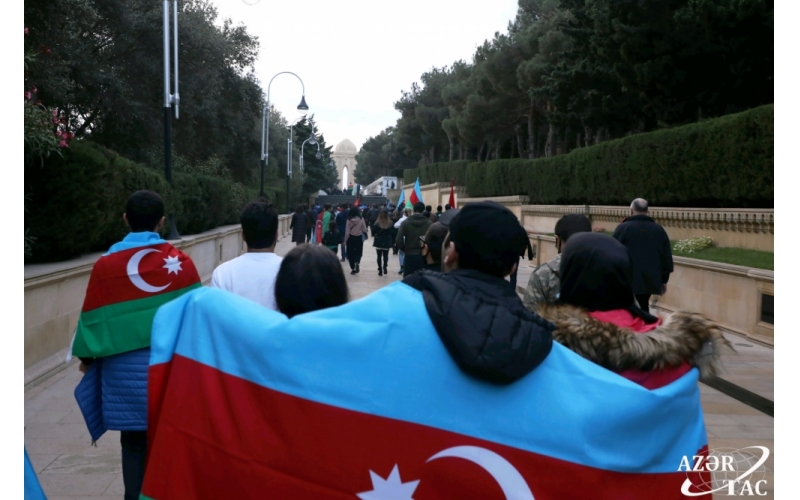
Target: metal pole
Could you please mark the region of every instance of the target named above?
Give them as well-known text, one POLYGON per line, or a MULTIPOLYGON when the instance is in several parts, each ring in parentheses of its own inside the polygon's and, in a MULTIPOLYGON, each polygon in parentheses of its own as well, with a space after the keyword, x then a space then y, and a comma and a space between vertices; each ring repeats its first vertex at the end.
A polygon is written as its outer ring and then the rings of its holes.
MULTIPOLYGON (((170 22, 169 24, 170 11, 169 0, 164 0, 163 5, 164 59, 164 141, 165 167, 165 178, 172 188, 171 134, 171 109, 172 97, 170 93, 170 22)), ((168 214, 170 230, 168 237, 169 240, 181 239, 176 227, 174 211, 168 214)), ((177 35, 177 20, 176 22, 176 37, 177 35)), ((177 44, 176 46, 176 58, 177 56, 177 44)))
POLYGON ((265 131, 268 122, 266 117, 268 110, 268 103, 262 110, 262 123, 261 146, 261 157, 260 188, 260 197, 264 197, 264 179, 265 171, 267 160, 267 156, 265 146, 265 132, 268 135, 268 129, 265 131))

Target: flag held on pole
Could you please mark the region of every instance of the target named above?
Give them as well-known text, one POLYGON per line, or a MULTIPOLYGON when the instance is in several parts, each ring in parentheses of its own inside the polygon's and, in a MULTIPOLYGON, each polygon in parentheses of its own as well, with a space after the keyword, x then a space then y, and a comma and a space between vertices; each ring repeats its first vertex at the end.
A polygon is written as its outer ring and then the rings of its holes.
POLYGON ((419 182, 419 178, 417 177, 414 187, 410 195, 409 199, 412 205, 423 201, 419 182))
POLYGON ((455 198, 454 193, 454 180, 451 180, 451 189, 448 203, 453 209, 456 208, 455 198))

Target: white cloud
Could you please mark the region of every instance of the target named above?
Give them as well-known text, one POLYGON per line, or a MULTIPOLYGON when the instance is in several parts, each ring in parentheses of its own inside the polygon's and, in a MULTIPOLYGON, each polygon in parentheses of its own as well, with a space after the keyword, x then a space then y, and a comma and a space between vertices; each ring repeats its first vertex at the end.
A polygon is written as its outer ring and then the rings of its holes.
MULTIPOLYGON (((334 144, 347 137, 360 147, 367 138, 394 124, 399 114, 392 105, 425 70, 450 64, 459 59, 470 60, 476 47, 496 32, 504 32, 516 11, 516 0, 475 1, 455 0, 407 0, 391 2, 371 0, 296 0, 288 2, 262 0, 251 6, 243 0, 214 0, 221 16, 246 24, 249 32, 259 38, 261 45, 256 71, 265 89, 273 75, 281 71, 294 71, 304 80, 310 112, 315 114, 328 142, 334 144)), ((290 75, 281 75, 271 84, 271 101, 288 117, 294 117, 301 93, 300 83, 290 75)))

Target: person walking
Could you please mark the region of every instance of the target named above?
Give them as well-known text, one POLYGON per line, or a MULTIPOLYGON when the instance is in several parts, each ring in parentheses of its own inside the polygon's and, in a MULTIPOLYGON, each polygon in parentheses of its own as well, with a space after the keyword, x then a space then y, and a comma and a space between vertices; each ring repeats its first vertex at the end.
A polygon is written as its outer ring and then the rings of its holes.
POLYGON ((422 269, 438 272, 442 272, 442 248, 447 235, 449 231, 448 227, 440 222, 436 222, 431 225, 425 235, 421 240, 422 245, 421 254, 425 261, 425 267, 422 269))
POLYGON ((323 238, 323 243, 325 246, 336 254, 341 240, 340 234, 337 229, 336 221, 330 221, 328 229, 323 238))
POLYGON ((403 274, 404 270, 404 260, 405 254, 401 246, 397 244, 397 234, 399 233, 399 229, 402 224, 411 214, 411 210, 405 209, 402 215, 394 225, 395 230, 395 245, 398 250, 398 257, 400 268, 398 274, 403 274))
POLYGON ((381 208, 377 217, 376 222, 372 227, 373 239, 373 246, 376 250, 377 254, 377 260, 379 277, 384 274, 388 274, 388 253, 393 243, 392 236, 394 228, 387 211, 381 208), (380 263, 382 258, 383 264, 380 263))
POLYGON ((363 252, 363 248, 364 236, 367 230, 365 223, 358 208, 354 206, 350 210, 345 230, 344 240, 347 250, 348 259, 351 270, 351 276, 360 272, 360 262, 363 252))
POLYGON ((568 214, 561 217, 555 225, 555 246, 558 253, 554 258, 536 267, 529 279, 523 299, 523 304, 530 310, 535 312, 541 303, 554 303, 558 298, 560 287, 559 273, 562 249, 568 240, 573 234, 592 231, 591 221, 584 214, 568 214))
POLYGON ((380 211, 377 205, 373 204, 369 210, 368 210, 366 215, 367 223, 369 227, 372 232, 372 236, 375 237, 375 225, 378 219, 380 211))
POLYGON ((431 224, 430 220, 422 214, 425 210, 425 205, 421 202, 417 202, 414 206, 414 214, 406 220, 400 225, 396 240, 398 247, 404 251, 404 265, 403 276, 405 277, 419 269, 425 267, 425 261, 421 254, 421 244, 420 237, 424 236, 431 224))
POLYGON ((162 238, 158 233, 164 222, 165 203, 156 192, 143 190, 135 193, 127 200, 122 218, 130 230, 123 240, 113 245, 93 266, 70 352, 81 361, 79 369, 84 375, 74 393, 93 443, 108 430, 120 431, 121 466, 125 500, 134 500, 140 497, 146 465, 148 418, 148 373, 151 351, 151 333, 154 315, 160 306, 192 290, 202 287, 201 279, 191 259, 162 238), (169 283, 156 288, 153 283, 169 283))
POLYGON ((299 245, 305 243, 306 233, 306 228, 309 224, 309 218, 304 209, 303 204, 298 204, 290 222, 290 228, 292 231, 292 237, 291 241, 299 245))
POLYGON ((348 203, 344 203, 339 206, 339 211, 335 217, 335 221, 337 225, 337 229, 341 239, 340 241, 341 245, 342 255, 341 260, 342 262, 346 261, 347 257, 347 253, 346 246, 344 242, 346 225, 347 225, 348 213, 348 203))
POLYGON ((637 198, 631 203, 630 214, 614 231, 613 237, 626 247, 632 266, 632 285, 636 300, 642 310, 649 313, 649 302, 651 295, 662 295, 666 294, 669 275, 674 271, 670 242, 666 231, 648 215, 649 209, 647 201, 641 198, 637 198))
POLYGON ((316 220, 316 216, 313 211, 308 208, 308 205, 304 204, 303 205, 304 210, 308 219, 308 221, 305 227, 306 237, 306 242, 311 243, 312 241, 312 235, 314 231, 316 220))
POLYGON ((274 253, 278 238, 278 227, 279 221, 277 211, 265 203, 251 202, 244 207, 240 219, 244 239, 247 245, 247 252, 240 256, 219 265, 213 272, 210 286, 223 289, 248 299, 272 310, 276 310, 274 295, 274 286, 277 274, 283 258, 274 253))

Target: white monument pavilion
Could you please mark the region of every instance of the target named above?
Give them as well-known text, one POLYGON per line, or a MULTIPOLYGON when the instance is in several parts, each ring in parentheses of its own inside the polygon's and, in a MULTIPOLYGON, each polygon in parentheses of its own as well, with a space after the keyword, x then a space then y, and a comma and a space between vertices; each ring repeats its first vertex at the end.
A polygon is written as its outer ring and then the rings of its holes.
POLYGON ((348 139, 344 139, 335 146, 332 158, 335 163, 340 184, 342 190, 347 189, 349 183, 354 182, 354 173, 357 163, 355 158, 358 151, 354 143, 348 139))

